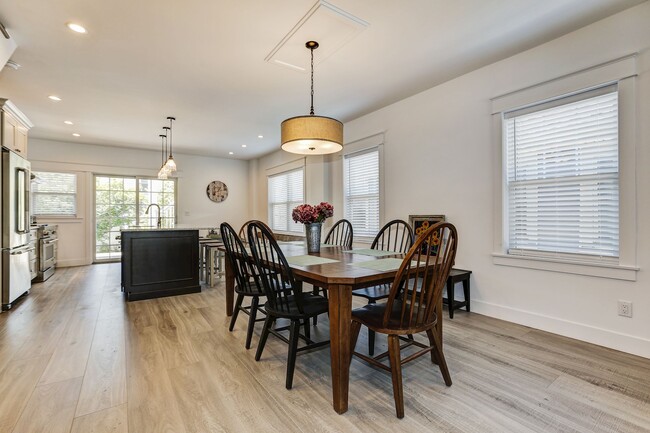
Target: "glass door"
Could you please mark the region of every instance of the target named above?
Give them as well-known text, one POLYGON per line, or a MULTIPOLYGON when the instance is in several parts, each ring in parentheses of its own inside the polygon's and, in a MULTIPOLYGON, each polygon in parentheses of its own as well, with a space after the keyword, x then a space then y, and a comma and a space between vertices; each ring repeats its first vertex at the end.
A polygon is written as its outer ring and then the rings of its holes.
POLYGON ((121 257, 120 229, 129 228, 156 228, 158 216, 158 205, 160 209, 161 226, 165 228, 174 227, 176 219, 176 179, 163 180, 139 177, 95 175, 95 262, 110 261, 118 261, 121 257))

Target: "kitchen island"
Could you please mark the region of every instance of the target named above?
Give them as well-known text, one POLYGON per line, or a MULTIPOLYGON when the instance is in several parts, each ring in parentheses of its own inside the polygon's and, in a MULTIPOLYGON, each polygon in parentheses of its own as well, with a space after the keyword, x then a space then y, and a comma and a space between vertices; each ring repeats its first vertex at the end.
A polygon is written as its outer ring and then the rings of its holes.
POLYGON ((131 301, 200 292, 201 288, 199 281, 199 228, 177 228, 163 229, 122 229, 121 234, 121 243, 122 257, 121 264, 122 290, 125 294, 127 301, 131 301))

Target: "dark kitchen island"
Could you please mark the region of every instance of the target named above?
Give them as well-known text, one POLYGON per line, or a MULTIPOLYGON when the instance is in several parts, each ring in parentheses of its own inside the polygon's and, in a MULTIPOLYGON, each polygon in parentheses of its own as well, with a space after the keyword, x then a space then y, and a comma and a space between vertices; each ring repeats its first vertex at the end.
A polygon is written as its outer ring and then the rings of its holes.
POLYGON ((199 281, 199 234, 198 229, 123 229, 121 235, 121 242, 122 258, 121 263, 122 289, 125 294, 127 301, 131 301, 200 292, 201 288, 199 281))

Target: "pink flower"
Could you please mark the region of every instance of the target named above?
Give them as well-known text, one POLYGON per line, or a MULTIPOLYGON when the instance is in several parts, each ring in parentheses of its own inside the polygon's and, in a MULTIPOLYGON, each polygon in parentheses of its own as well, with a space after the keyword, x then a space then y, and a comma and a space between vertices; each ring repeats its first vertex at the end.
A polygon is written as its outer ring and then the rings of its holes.
POLYGON ((293 209, 292 214, 292 218, 294 222, 306 224, 317 223, 321 223, 326 219, 333 216, 333 206, 326 202, 322 202, 314 207, 308 204, 302 204, 293 209))

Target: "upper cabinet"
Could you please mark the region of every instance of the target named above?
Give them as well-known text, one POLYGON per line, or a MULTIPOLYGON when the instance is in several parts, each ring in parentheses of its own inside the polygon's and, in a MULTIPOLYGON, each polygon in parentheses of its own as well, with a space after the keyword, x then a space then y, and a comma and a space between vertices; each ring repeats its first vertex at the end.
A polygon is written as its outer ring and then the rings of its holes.
POLYGON ((2 146, 26 158, 27 156, 28 131, 33 125, 25 115, 11 102, 5 99, 0 99, 1 115, 1 130, 2 146))

